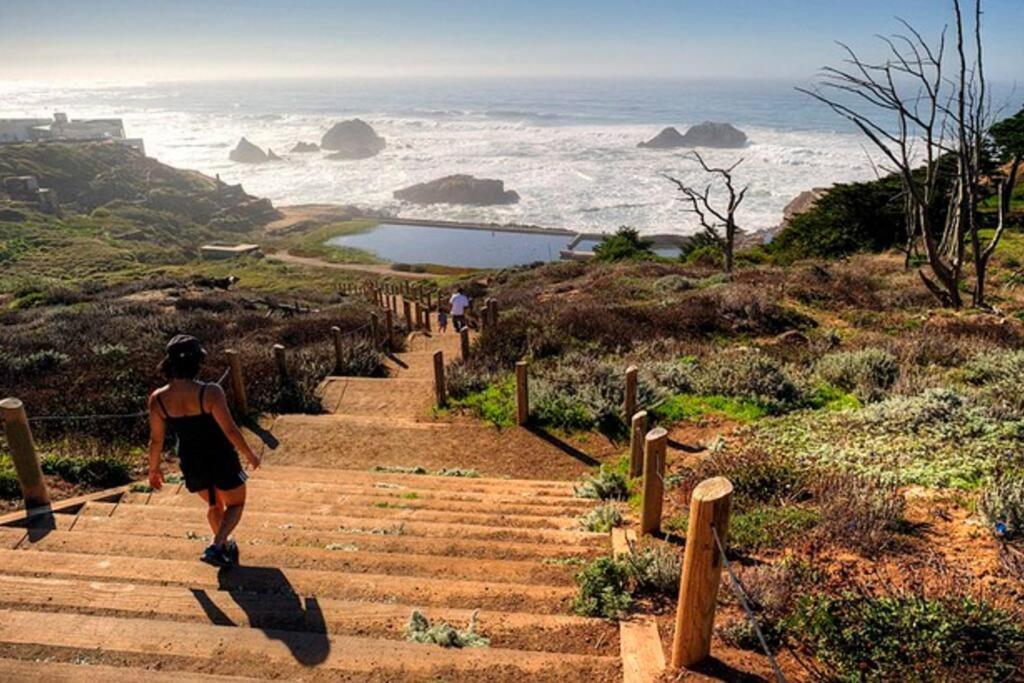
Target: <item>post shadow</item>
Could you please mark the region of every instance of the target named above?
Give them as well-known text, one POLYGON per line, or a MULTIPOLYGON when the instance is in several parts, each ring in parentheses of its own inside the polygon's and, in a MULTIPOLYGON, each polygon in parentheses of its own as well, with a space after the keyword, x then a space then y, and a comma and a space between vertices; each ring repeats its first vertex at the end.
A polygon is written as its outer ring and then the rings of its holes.
POLYGON ((25 526, 27 534, 27 539, 31 544, 39 541, 46 537, 50 532, 56 530, 56 525, 53 511, 46 510, 25 518, 25 526))
POLYGON ((242 424, 259 438, 268 449, 275 450, 279 447, 279 441, 271 432, 260 425, 257 420, 251 419, 246 419, 242 424))
MULTIPOLYGON (((261 630, 267 638, 284 643, 298 664, 309 667, 325 662, 331 649, 324 616, 316 598, 297 595, 284 573, 279 568, 238 566, 219 570, 217 588, 232 599, 245 614, 250 627, 261 630)), ((191 592, 213 625, 237 626, 227 614, 217 606, 205 590, 192 588, 191 592)))
POLYGON ((529 432, 582 463, 588 466, 595 467, 600 465, 601 463, 583 451, 560 439, 546 430, 534 424, 528 424, 524 426, 529 432))

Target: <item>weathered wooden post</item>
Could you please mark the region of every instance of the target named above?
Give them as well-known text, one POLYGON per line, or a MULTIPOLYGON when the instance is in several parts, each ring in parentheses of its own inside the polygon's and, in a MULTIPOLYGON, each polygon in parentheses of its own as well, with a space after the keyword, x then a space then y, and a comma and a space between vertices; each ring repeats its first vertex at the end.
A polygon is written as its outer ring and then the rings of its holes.
POLYGON ((515 368, 516 380, 517 412, 517 424, 523 426, 528 422, 529 412, 528 383, 528 363, 525 361, 518 361, 515 368))
POLYGON ((664 477, 667 436, 667 432, 664 428, 659 427, 648 432, 645 438, 645 446, 642 491, 642 507, 640 529, 641 535, 654 534, 660 530, 664 490, 664 477))
POLYGON ((633 415, 630 427, 630 460, 629 475, 631 479, 639 476, 643 473, 644 455, 644 444, 645 436, 648 430, 648 415, 647 411, 639 411, 633 415))
POLYGON ((415 326, 416 329, 420 329, 422 326, 422 306, 418 301, 414 301, 412 305, 413 306, 415 326))
POLYGON ((284 346, 280 344, 273 344, 273 350, 280 378, 282 382, 287 381, 288 377, 288 372, 286 355, 286 351, 284 346))
POLYGON ((411 333, 414 329, 413 324, 412 312, 411 305, 409 300, 403 298, 403 305, 406 328, 407 333, 411 333))
POLYGON ((370 316, 371 337, 374 350, 381 348, 381 339, 379 317, 375 313, 370 316))
POLYGON ((689 667, 709 657, 718 590, 721 581, 722 559, 715 538, 716 534, 724 549, 727 536, 733 486, 725 477, 715 477, 699 483, 692 494, 685 551, 682 570, 671 663, 674 668, 689 667))
POLYGON ((625 375, 624 421, 626 425, 630 424, 633 417, 637 411, 637 397, 638 367, 630 365, 627 369, 625 375))
POLYGON ((237 412, 241 416, 245 416, 249 413, 245 383, 239 354, 236 350, 228 349, 225 351, 229 364, 229 375, 231 386, 234 406, 237 412))
POLYGON ((493 332, 497 326, 499 315, 498 301, 492 298, 488 300, 488 324, 492 329, 493 332))
POLYGON ((433 354, 434 378, 437 407, 445 407, 447 403, 445 380, 445 369, 443 353, 440 349, 433 354))
POLYGON ((20 399, 9 397, 0 401, 0 409, 7 441, 26 510, 48 506, 51 501, 35 448, 34 442, 23 403, 20 399))
POLYGON ((464 328, 459 332, 460 336, 460 344, 461 358, 465 363, 470 359, 470 341, 468 328, 464 328))
POLYGON ((423 314, 424 329, 429 335, 432 331, 431 322, 431 313, 430 309, 429 304, 424 307, 423 314))
POLYGON ((344 364, 344 355, 341 329, 337 326, 332 326, 331 329, 332 336, 336 361, 335 372, 340 374, 344 364))
POLYGON ((385 310, 385 345, 389 350, 394 346, 393 327, 394 320, 392 310, 389 308, 385 310))

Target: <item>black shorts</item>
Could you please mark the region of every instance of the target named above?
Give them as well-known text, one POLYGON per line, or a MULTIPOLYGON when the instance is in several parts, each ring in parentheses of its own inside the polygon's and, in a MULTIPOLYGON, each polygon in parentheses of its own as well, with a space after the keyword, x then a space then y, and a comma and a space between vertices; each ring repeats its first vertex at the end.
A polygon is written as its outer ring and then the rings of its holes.
POLYGON ((214 488, 225 491, 237 488, 245 483, 247 479, 247 475, 241 466, 237 453, 232 452, 213 456, 181 457, 181 467, 187 490, 193 493, 214 488))

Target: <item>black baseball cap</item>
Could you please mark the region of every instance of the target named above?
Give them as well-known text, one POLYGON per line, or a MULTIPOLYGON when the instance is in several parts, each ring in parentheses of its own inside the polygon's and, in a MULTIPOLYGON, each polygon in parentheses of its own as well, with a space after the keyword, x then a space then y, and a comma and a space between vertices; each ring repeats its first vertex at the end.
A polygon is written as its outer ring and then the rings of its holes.
POLYGON ((191 357, 204 357, 206 353, 199 340, 193 336, 182 334, 177 334, 168 343, 166 347, 166 353, 168 358, 173 359, 183 359, 191 357))

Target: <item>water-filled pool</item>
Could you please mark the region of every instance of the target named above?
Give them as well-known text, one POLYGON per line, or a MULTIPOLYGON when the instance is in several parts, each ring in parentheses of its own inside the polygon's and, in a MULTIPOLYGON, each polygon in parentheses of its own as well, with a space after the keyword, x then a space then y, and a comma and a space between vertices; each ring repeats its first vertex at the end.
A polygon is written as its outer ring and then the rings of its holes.
POLYGON ((527 233, 441 226, 419 226, 382 223, 367 231, 333 238, 327 244, 356 248, 371 252, 383 260, 396 263, 425 264, 479 268, 497 268, 543 261, 552 261, 560 259, 560 251, 566 248, 573 237, 566 234, 527 233))

